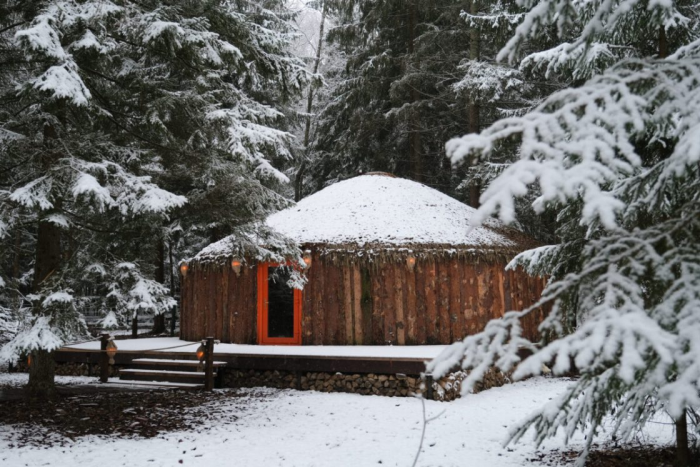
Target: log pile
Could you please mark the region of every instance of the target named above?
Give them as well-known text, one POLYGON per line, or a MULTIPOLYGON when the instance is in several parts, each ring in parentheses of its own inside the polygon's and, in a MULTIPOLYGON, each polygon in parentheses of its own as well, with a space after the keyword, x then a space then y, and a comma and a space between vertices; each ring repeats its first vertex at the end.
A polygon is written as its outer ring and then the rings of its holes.
MULTIPOLYGON (((451 401, 461 396, 461 388, 463 380, 467 377, 468 373, 461 371, 456 371, 433 383, 433 389, 434 395, 433 399, 443 401, 451 401)), ((505 374, 498 369, 492 368, 485 374, 483 379, 475 385, 471 393, 475 394, 491 388, 502 386, 511 382, 509 375, 505 374)))
MULTIPOLYGON (((57 362, 55 369, 55 374, 58 376, 81 376, 98 377, 100 373, 100 364, 65 362, 57 362)), ((109 365, 109 377, 118 377, 119 373, 120 365, 109 365)), ((15 366, 15 371, 24 373, 29 371, 26 362, 21 362, 15 366)))
MULTIPOLYGON (((377 395, 395 397, 409 397, 426 393, 425 378, 415 375, 393 374, 363 374, 355 373, 351 374, 320 372, 295 372, 271 370, 266 371, 244 370, 226 368, 222 370, 222 387, 238 388, 243 387, 259 387, 259 386, 305 390, 314 390, 320 392, 342 392, 366 395, 377 395)), ((450 401, 460 397, 461 383, 466 376, 464 372, 455 372, 439 380, 433 382, 433 400, 450 401)), ((492 370, 487 373, 482 382, 478 384, 473 392, 479 392, 494 387, 501 386, 510 382, 507 376, 496 370, 492 370)))

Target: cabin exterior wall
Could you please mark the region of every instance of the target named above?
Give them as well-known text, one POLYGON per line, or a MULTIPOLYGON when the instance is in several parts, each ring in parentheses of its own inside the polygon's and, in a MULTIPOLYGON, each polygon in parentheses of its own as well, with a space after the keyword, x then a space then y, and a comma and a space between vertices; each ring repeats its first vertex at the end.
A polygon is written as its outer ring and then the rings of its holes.
MULTIPOLYGON (((302 345, 398 345, 448 344, 480 331, 490 319, 502 316, 506 310, 522 310, 538 301, 545 284, 545 279, 529 276, 523 270, 505 271, 505 263, 471 262, 461 258, 439 257, 432 259, 418 259, 412 269, 402 261, 379 261, 366 263, 331 261, 314 252, 311 267, 307 273, 308 281, 303 292, 302 317, 302 345)), ((182 282, 181 299, 181 339, 196 340, 212 335, 224 343, 257 344, 257 267, 243 267, 239 277, 230 267, 197 265, 189 270, 182 282)), ((545 315, 539 310, 527 317, 524 323, 525 337, 537 338, 537 327, 545 315)))

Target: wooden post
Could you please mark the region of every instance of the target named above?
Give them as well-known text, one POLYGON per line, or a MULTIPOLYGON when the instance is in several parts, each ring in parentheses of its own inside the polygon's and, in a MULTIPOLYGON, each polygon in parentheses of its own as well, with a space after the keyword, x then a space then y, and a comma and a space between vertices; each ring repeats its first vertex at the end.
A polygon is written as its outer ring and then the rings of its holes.
POLYGON ((675 421, 676 435, 676 467, 686 467, 691 465, 690 460, 690 454, 688 441, 687 420, 687 414, 686 410, 683 410, 682 415, 675 421))
POLYGON ((109 374, 109 358, 106 351, 107 346, 109 339, 109 334, 101 334, 100 341, 101 348, 100 359, 100 382, 105 384, 108 380, 109 374))
POLYGON ((205 347, 205 385, 204 387, 205 391, 212 391, 214 386, 213 373, 213 364, 214 342, 214 337, 207 337, 205 347))
POLYGON ((175 334, 176 325, 177 317, 177 307, 173 307, 171 314, 170 331, 170 335, 172 338, 175 334))
POLYGON ((433 378, 432 374, 429 373, 425 375, 426 393, 426 399, 430 400, 434 399, 433 378))

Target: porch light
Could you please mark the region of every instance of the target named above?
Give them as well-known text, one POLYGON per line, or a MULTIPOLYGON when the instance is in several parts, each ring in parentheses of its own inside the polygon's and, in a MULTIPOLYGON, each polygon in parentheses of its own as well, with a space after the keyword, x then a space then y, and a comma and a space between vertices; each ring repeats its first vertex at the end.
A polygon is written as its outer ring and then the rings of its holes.
POLYGON ((416 262, 416 258, 413 256, 408 256, 406 260, 406 263, 409 270, 411 271, 414 269, 416 262))
POLYGON ((234 258, 231 262, 231 266, 233 270, 237 276, 240 276, 242 264, 241 260, 237 258, 234 258))
POLYGON ((180 267, 180 271, 183 277, 185 277, 187 274, 189 268, 187 264, 186 263, 182 263, 180 267))
POLYGON ((204 361, 206 353, 206 349, 203 343, 202 342, 198 348, 197 348, 196 352, 196 356, 200 363, 204 361))
POLYGON ((27 366, 30 367, 31 367, 32 360, 31 355, 28 355, 27 358, 27 366))
POLYGON ((109 364, 112 365, 115 363, 114 358, 117 352, 118 348, 114 342, 112 338, 110 338, 106 346, 106 353, 109 358, 109 364))
POLYGON ((312 259, 311 252, 308 250, 306 250, 303 255, 303 260, 307 269, 311 267, 312 259))

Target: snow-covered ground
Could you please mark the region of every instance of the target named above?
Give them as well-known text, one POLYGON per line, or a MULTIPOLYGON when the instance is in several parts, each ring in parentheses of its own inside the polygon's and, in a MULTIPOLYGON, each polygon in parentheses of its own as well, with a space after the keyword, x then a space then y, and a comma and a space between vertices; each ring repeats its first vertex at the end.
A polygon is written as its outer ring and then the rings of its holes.
MULTIPOLYGON (((28 373, 4 373, 0 372, 0 386, 10 386, 17 387, 26 385, 28 380, 28 373)), ((56 376, 55 379, 56 384, 61 385, 67 385, 100 384, 96 377, 76 376, 56 376)))
MULTIPOLYGON (((301 356, 356 357, 411 358, 430 360, 438 356, 447 346, 443 345, 393 346, 295 346, 250 345, 235 344, 216 344, 214 351, 218 354, 276 355, 301 356)), ((149 338, 118 340, 114 341, 120 350, 127 351, 142 351, 166 349, 162 351, 185 352, 195 352, 200 342, 189 343, 176 337, 160 337, 158 338, 149 338)), ((65 346, 71 349, 100 350, 99 340, 73 345, 65 346)))
MULTIPOLYGON (((214 467, 247 466, 410 466, 419 444, 422 426, 421 401, 411 398, 395 398, 334 393, 301 392, 291 390, 255 389, 263 398, 230 398, 216 407, 222 414, 219 421, 196 431, 175 432, 149 439, 113 439, 94 437, 76 439, 72 446, 43 449, 9 447, 12 427, 0 426, 0 465, 13 467, 50 465, 56 467, 91 466, 164 466, 187 465, 214 467)), ((506 449, 501 444, 509 427, 561 392, 569 382, 557 379, 534 378, 530 380, 490 390, 449 403, 426 401, 427 417, 435 416, 444 410, 444 414, 428 425, 419 466, 472 466, 477 467, 538 465, 529 461, 536 449, 527 440, 506 449)), ((644 435, 647 442, 669 442, 672 434, 668 426, 658 425, 644 435)), ((560 442, 551 441, 546 448, 559 447, 560 442)))

